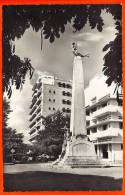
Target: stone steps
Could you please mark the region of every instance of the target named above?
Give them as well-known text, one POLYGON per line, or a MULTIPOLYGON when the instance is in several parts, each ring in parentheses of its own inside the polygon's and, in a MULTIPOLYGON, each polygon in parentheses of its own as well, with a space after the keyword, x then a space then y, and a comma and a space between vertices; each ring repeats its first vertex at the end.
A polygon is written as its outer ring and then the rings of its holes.
POLYGON ((87 159, 78 157, 72 158, 74 157, 70 157, 66 159, 65 164, 66 165, 67 165, 73 168, 84 167, 105 167, 108 165, 104 162, 102 162, 98 159, 93 159, 89 158, 87 159))

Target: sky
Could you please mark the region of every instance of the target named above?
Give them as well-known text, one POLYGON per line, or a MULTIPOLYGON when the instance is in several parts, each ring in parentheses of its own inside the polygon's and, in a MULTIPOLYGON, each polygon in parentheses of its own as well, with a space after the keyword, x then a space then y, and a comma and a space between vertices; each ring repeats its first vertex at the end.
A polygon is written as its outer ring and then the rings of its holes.
POLYGON ((32 66, 36 69, 32 79, 30 80, 27 74, 26 82, 21 91, 14 88, 10 102, 11 109, 13 110, 9 117, 9 126, 24 134, 24 141, 28 144, 29 134, 29 121, 28 123, 29 115, 29 107, 31 103, 32 89, 33 85, 36 80, 39 73, 55 75, 57 77, 68 80, 72 80, 73 57, 71 45, 72 45, 72 42, 77 41, 78 49, 82 54, 88 54, 91 56, 88 58, 84 58, 83 63, 85 78, 85 86, 87 86, 90 80, 96 75, 102 74, 103 58, 105 54, 102 50, 105 45, 110 41, 114 40, 116 31, 115 29, 114 22, 111 15, 103 12, 102 15, 104 19, 105 24, 102 32, 98 32, 96 29, 92 30, 88 24, 80 31, 76 33, 73 33, 73 30, 70 24, 67 25, 65 33, 61 34, 60 38, 55 40, 54 43, 51 43, 47 40, 43 39, 43 48, 41 52, 41 37, 40 32, 33 31, 32 27, 26 30, 22 38, 15 40, 15 53, 23 60, 25 56, 32 60, 31 61, 32 66))

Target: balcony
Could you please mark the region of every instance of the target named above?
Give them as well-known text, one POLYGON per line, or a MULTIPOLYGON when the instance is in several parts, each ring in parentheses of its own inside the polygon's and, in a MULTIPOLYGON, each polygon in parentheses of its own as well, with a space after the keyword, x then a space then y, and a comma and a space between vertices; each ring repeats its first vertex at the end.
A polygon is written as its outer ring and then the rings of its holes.
POLYGON ((29 128, 32 128, 36 123, 36 121, 33 121, 29 126, 29 128))
POLYGON ((29 115, 32 115, 35 110, 37 107, 36 105, 35 105, 30 112, 29 115))
POLYGON ((37 102, 38 107, 39 106, 41 102, 40 98, 37 102))
POLYGON ((34 133, 34 134, 30 136, 30 140, 28 141, 33 141, 36 137, 37 136, 37 132, 34 133))
MULTIPOLYGON (((96 122, 92 122, 94 121, 92 120, 91 119, 89 125, 86 126, 87 128, 88 129, 99 126, 106 124, 108 124, 110 122, 122 122, 123 120, 122 116, 117 116, 119 115, 113 116, 108 115, 108 116, 105 117, 101 119, 97 119, 96 122)), ((89 120, 87 121, 86 119, 86 122, 89 122, 89 120)))
POLYGON ((31 129, 29 133, 30 135, 36 132, 36 128, 32 128, 34 129, 31 129))
POLYGON ((33 114, 30 118, 29 121, 33 121, 33 120, 36 116, 36 114, 34 112, 33 114))
POLYGON ((37 100, 37 97, 35 96, 32 101, 32 103, 30 107, 32 109, 35 104, 37 100))
POLYGON ((93 133, 89 135, 90 140, 95 140, 99 138, 110 137, 117 137, 120 132, 121 135, 121 131, 119 129, 113 128, 108 128, 107 130, 101 131, 96 132, 98 133, 93 133))
POLYGON ((36 120, 38 121, 36 122, 39 122, 41 118, 41 115, 42 114, 38 115, 36 120))
POLYGON ((120 112, 121 114, 122 110, 121 108, 117 106, 110 105, 105 107, 98 109, 100 110, 95 110, 97 111, 93 112, 93 117, 96 118, 100 117, 107 114, 112 113, 120 112))
POLYGON ((111 122, 111 121, 116 122, 122 122, 123 121, 123 117, 121 116, 117 116, 119 115, 113 116, 109 115, 101 119, 98 119, 97 124, 101 124, 111 122))
POLYGON ((37 90, 34 90, 33 94, 32 95, 33 98, 37 93, 37 90))
POLYGON ((39 114, 41 111, 41 107, 39 106, 37 110, 37 114, 39 114))
POLYGON ((107 95, 99 99, 98 101, 101 102, 107 101, 110 97, 110 94, 107 95))
POLYGON ((42 83, 38 83, 37 86, 38 89, 40 89, 42 85, 42 83))

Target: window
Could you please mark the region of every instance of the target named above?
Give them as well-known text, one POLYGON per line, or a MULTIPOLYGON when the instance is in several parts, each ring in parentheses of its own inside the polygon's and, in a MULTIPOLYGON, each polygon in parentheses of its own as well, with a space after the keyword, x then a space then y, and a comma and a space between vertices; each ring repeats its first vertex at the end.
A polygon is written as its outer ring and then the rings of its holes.
POLYGON ((52 109, 55 110, 55 108, 52 109))
POLYGON ((64 90, 62 93, 65 97, 66 93, 64 90))
POLYGON ((71 111, 68 107, 67 109, 67 113, 70 113, 71 111))
POLYGON ((55 94, 55 91, 52 92, 55 94))
POLYGON ((123 127, 123 123, 121 122, 119 122, 119 128, 122 129, 123 127))
POLYGON ((62 85, 65 89, 66 86, 64 82, 62 85))
POLYGON ((96 107, 95 107, 91 109, 91 113, 95 112, 97 109, 96 107))
POLYGON ((50 103, 51 101, 51 99, 49 98, 50 103))
POLYGON ((87 127, 90 126, 90 121, 87 121, 86 124, 87 127))
POLYGON ((67 110, 64 108, 62 108, 62 111, 65 112, 67 110))
POLYGON ((67 96, 71 97, 71 93, 69 92, 67 92, 67 96))
POLYGON ((86 111, 86 116, 89 116, 90 115, 90 111, 86 111))
POLYGON ((49 90, 49 93, 51 93, 51 90, 49 90))
POLYGON ((71 97, 73 95, 69 92, 62 91, 64 92, 61 93, 65 96, 67 96, 71 97))
POLYGON ((123 100, 119 99, 118 104, 120 106, 122 106, 122 101, 123 100))
POLYGON ((103 125, 102 128, 102 130, 106 130, 107 129, 107 125, 103 125))
POLYGON ((67 104, 70 105, 71 105, 71 101, 67 100, 67 104))
POLYGON ((109 144, 109 150, 112 151, 112 144, 109 144))
POLYGON ((59 82, 58 85, 60 88, 62 86, 61 82, 59 82))
POLYGON ((51 110, 51 107, 49 107, 49 110, 51 110))
POLYGON ((72 86, 69 84, 59 82, 58 85, 60 87, 72 89, 72 86))
POLYGON ((90 135, 90 129, 87 130, 87 135, 90 135))
POLYGON ((97 128, 92 128, 91 131, 92 133, 96 133, 97 132, 97 128))
POLYGON ((55 99, 53 99, 53 102, 55 102, 55 99))
POLYGON ((67 84, 66 87, 71 89, 73 87, 69 84, 67 84))
POLYGON ((64 98, 62 101, 63 104, 66 104, 66 100, 64 98))
POLYGON ((121 150, 123 150, 123 144, 121 144, 121 150))
POLYGON ((107 103, 103 103, 102 106, 102 108, 107 106, 107 103))

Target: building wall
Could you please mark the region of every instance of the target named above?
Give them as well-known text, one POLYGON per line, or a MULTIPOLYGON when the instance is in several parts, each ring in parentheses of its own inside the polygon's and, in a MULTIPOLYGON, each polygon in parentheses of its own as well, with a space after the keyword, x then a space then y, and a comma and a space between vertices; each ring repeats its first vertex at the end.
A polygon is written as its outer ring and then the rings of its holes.
MULTIPOLYGON (((59 87, 58 83, 61 81, 57 79, 57 80, 55 79, 54 85, 48 85, 44 84, 43 89, 43 107, 44 109, 42 114, 45 116, 46 116, 55 112, 58 110, 63 111, 63 108, 65 108, 66 112, 68 108, 69 110, 69 114, 71 111, 71 96, 63 95, 63 92, 69 93, 68 92, 71 94, 71 89, 62 87, 59 87), (65 104, 64 105, 63 100, 65 100, 65 104), (68 100, 69 101, 68 103, 70 104, 67 104, 67 102, 68 100)), ((61 82, 66 84, 70 82, 64 82, 65 81, 61 82)))
POLYGON ((123 112, 122 103, 122 99, 121 97, 119 104, 116 98, 116 94, 114 94, 115 85, 110 86, 112 87, 107 87, 105 83, 106 78, 103 76, 100 77, 96 77, 90 81, 89 85, 86 89, 85 92, 86 108, 86 112, 87 114, 86 119, 87 131, 89 139, 95 144, 95 148, 97 153, 97 155, 100 159, 108 161, 112 163, 113 164, 122 163, 123 155, 122 144, 123 128, 122 130, 123 112))
POLYGON ((53 77, 55 76, 44 75, 39 77, 33 88, 33 92, 31 104, 32 105, 34 106, 30 106, 31 111, 30 112, 30 127, 29 125, 30 131, 30 141, 32 142, 34 141, 38 131, 40 130, 44 130, 44 127, 42 123, 43 119, 42 117, 45 117, 49 115, 54 113, 59 110, 66 114, 70 115, 71 111, 71 100, 72 82, 70 81, 66 81, 53 77), (32 111, 35 107, 36 106, 37 107, 33 113, 32 111), (34 104, 34 100, 36 97, 37 99, 34 104), (33 126, 31 125, 34 124, 33 126), (34 123, 35 121, 35 125, 34 123))

